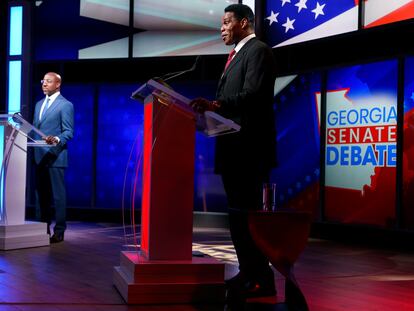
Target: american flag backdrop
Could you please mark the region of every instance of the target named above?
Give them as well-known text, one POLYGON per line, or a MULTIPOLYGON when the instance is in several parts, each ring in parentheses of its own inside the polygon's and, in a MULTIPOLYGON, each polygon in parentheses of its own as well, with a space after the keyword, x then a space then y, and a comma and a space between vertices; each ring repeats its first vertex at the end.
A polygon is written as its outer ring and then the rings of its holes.
POLYGON ((413 18, 414 16, 414 0, 364 0, 364 13, 365 11, 364 20, 364 27, 368 28, 390 23, 413 18))
POLYGON ((265 15, 265 30, 267 42, 271 46, 276 47, 329 36, 356 30, 358 29, 358 0, 268 0, 266 4, 265 15))

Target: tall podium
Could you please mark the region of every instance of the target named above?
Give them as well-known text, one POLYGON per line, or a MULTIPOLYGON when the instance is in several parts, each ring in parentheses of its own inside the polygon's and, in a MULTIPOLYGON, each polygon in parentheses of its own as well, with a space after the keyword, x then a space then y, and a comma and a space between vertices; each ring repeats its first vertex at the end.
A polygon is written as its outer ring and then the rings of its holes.
POLYGON ((162 83, 150 79, 146 84, 132 94, 133 98, 144 102, 143 188, 142 193, 141 224, 141 244, 140 251, 132 252, 121 252, 120 266, 114 267, 114 283, 127 303, 136 304, 186 303, 207 302, 224 302, 224 264, 211 257, 192 257, 192 230, 193 208, 195 131, 199 130, 209 136, 213 136, 238 131, 241 127, 231 121, 211 112, 201 115, 195 113, 189 105, 189 100, 162 83))
POLYGON ((30 136, 33 132, 41 137, 46 136, 17 114, 0 114, 0 159, 2 159, 0 174, 0 250, 6 250, 49 245, 49 237, 46 223, 25 221, 25 212, 27 151, 27 147, 43 147, 48 146, 44 141, 32 139, 30 136))

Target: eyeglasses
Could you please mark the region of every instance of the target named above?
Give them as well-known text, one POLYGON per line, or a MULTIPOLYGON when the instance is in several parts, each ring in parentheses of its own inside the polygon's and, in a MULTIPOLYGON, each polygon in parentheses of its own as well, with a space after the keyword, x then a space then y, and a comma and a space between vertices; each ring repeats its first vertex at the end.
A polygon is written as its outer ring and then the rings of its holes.
POLYGON ((42 83, 40 84, 44 84, 45 82, 49 84, 55 81, 51 79, 45 79, 47 80, 43 80, 39 81, 42 83))

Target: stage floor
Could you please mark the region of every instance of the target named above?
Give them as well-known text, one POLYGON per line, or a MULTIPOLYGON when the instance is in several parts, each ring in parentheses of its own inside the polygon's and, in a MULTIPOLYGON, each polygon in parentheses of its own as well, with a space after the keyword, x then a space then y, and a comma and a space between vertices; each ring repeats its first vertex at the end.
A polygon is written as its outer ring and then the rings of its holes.
MULTIPOLYGON (((53 310, 68 311, 94 310, 99 311, 172 310, 224 310, 224 305, 127 306, 113 284, 113 267, 120 265, 120 251, 133 249, 130 228, 126 229, 126 240, 123 227, 117 224, 99 223, 69 222, 64 242, 44 247, 4 251, 0 251, 0 310, 45 311, 53 310)), ((322 240, 310 239, 295 268, 296 277, 312 311, 335 311, 344 310, 361 311, 414 310, 414 253, 408 252, 348 245, 322 240)), ((224 229, 195 228, 193 239, 193 251, 210 255, 226 263, 226 279, 237 272, 237 262, 228 231, 224 229)), ((276 299, 264 299, 256 301, 252 301, 248 310, 278 310, 271 305, 276 299)), ((278 300, 282 301, 284 296, 282 275, 276 274, 278 300)))

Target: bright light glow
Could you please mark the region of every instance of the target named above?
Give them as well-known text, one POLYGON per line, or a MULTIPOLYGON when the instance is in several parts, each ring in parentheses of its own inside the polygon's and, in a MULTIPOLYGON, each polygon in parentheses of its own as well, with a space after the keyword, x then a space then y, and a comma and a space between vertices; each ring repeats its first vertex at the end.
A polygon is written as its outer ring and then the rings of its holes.
POLYGON ((11 114, 16 112, 20 112, 21 92, 21 79, 22 73, 21 71, 22 63, 19 59, 18 61, 9 61, 9 65, 8 88, 8 107, 7 111, 11 114))
POLYGON ((255 12, 255 0, 243 0, 242 3, 248 6, 252 9, 253 12, 255 12))
POLYGON ((193 243, 192 246, 192 250, 194 251, 198 251, 204 254, 208 255, 225 263, 237 265, 238 262, 234 247, 232 244, 218 244, 213 243, 209 245, 204 243, 205 244, 197 243, 193 243))
POLYGON ((9 37, 9 56, 21 55, 22 53, 23 19, 23 6, 11 6, 10 9, 10 21, 9 30, 10 28, 9 37))

